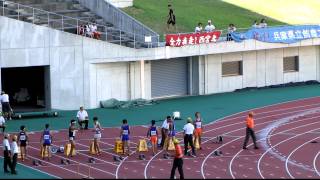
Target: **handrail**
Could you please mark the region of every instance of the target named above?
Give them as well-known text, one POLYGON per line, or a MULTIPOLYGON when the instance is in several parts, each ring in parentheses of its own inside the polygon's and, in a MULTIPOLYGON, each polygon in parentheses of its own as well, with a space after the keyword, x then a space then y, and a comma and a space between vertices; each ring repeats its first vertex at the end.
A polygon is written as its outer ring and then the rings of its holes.
MULTIPOLYGON (((78 35, 78 29, 80 25, 88 24, 93 24, 92 22, 72 17, 59 14, 36 8, 30 6, 9 1, 4 0, 0 0, 2 10, 0 13, 2 16, 11 17, 17 17, 19 21, 21 16, 22 18, 26 13, 20 11, 22 9, 28 10, 27 15, 32 16, 32 22, 30 22, 34 24, 38 23, 35 20, 36 18, 44 20, 47 19, 47 25, 52 28, 64 31, 65 30, 64 25, 71 26, 68 28, 73 28, 77 29, 78 35), (54 27, 54 25, 51 26, 50 23, 58 23, 61 22, 61 28, 54 27), (14 11, 18 14, 6 14, 6 10, 10 12, 14 11), (69 23, 65 23, 68 21, 74 21, 75 24, 69 23), (44 18, 40 16, 48 15, 44 18), (53 16, 54 18, 49 18, 53 16)), ((112 27, 110 27, 96 23, 98 28, 101 28, 105 31, 98 31, 101 35, 105 35, 105 41, 115 43, 121 45, 131 40, 134 48, 137 48, 138 43, 139 44, 143 45, 148 48, 157 47, 160 41, 155 42, 147 43, 143 41, 145 36, 125 31, 112 27), (108 32, 119 33, 119 35, 110 34, 108 32), (122 34, 124 33, 130 37, 124 37, 122 34), (108 36, 111 37, 111 40, 108 39, 108 36)), ((159 35, 155 36, 151 36, 154 38, 159 39, 159 35)))

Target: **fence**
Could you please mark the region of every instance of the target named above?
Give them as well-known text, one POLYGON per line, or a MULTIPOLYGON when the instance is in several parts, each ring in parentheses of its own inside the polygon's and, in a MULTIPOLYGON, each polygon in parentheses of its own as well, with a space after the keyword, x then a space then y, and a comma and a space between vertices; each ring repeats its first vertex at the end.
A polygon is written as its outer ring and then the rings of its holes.
POLYGON ((0 15, 11 18, 27 22, 38 25, 40 25, 67 32, 92 37, 112 43, 126 46, 136 48, 151 48, 159 46, 159 37, 157 34, 156 36, 148 35, 153 41, 146 41, 146 36, 139 34, 124 31, 120 29, 112 27, 108 27, 104 25, 94 23, 89 19, 84 20, 71 17, 35 8, 25 5, 8 1, 0 0, 0 15), (94 24, 98 27, 95 36, 92 34, 81 33, 79 26, 83 25, 88 25, 90 24, 94 24))
POLYGON ((144 25, 121 10, 110 3, 109 3, 104 0, 77 0, 81 5, 89 9, 94 12, 98 15, 102 17, 105 21, 112 23, 116 28, 121 29, 129 33, 134 34, 138 34, 140 35, 136 37, 138 41, 145 41, 145 36, 151 36, 151 41, 153 45, 156 45, 159 41, 159 35, 148 27, 144 25))

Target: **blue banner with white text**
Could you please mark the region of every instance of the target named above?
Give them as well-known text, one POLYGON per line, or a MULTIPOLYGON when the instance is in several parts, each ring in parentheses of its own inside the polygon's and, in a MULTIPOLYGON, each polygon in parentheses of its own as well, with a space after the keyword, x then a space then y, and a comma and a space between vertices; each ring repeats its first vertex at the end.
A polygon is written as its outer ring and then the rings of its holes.
POLYGON ((283 26, 279 27, 257 28, 253 28, 247 31, 248 32, 241 33, 235 32, 231 33, 231 36, 235 42, 241 42, 244 40, 251 39, 255 39, 259 41, 265 42, 276 43, 294 43, 302 40, 314 38, 320 38, 320 25, 304 25, 300 26, 283 26))

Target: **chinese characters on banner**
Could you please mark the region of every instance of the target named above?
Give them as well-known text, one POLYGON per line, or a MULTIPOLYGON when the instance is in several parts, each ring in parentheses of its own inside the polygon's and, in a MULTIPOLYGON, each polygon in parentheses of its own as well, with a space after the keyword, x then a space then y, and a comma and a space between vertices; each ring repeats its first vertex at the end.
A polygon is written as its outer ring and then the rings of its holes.
POLYGON ((193 45, 207 43, 215 42, 220 38, 221 32, 222 31, 213 31, 215 32, 202 33, 184 34, 170 34, 166 35, 166 46, 179 47, 187 45, 193 45))
POLYGON ((274 43, 293 43, 306 39, 316 38, 320 38, 320 25, 305 25, 301 26, 285 26, 281 27, 259 28, 254 28, 249 30, 249 31, 242 33, 231 33, 232 38, 237 42, 241 42, 242 40, 251 39, 255 39, 259 41, 274 43))

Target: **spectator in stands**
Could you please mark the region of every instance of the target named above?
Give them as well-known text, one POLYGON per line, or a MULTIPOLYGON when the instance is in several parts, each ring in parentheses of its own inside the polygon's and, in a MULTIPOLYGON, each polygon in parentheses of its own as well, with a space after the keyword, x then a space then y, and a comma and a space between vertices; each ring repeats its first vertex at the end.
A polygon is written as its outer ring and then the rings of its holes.
POLYGON ((85 26, 81 24, 78 29, 78 33, 77 31, 78 35, 85 35, 85 26))
POLYGON ((88 22, 85 26, 85 36, 87 37, 91 37, 92 39, 92 34, 91 30, 90 25, 88 22))
POLYGON ((169 15, 166 17, 168 17, 167 24, 167 30, 169 30, 170 24, 174 27, 175 27, 176 21, 176 19, 173 11, 172 6, 171 4, 168 5, 169 11, 169 15))
POLYGON ((215 26, 213 25, 211 20, 208 20, 208 23, 206 27, 205 26, 205 31, 208 32, 213 32, 215 30, 215 26))
POLYGON ((98 28, 96 24, 95 23, 92 25, 92 29, 91 30, 93 34, 93 37, 96 39, 100 39, 101 35, 101 34, 102 33, 98 32, 98 28))
POLYGON ((203 30, 202 23, 200 22, 199 22, 197 27, 196 25, 195 32, 196 33, 201 33, 203 30))
POLYGON ((236 28, 234 24, 229 24, 227 36, 227 41, 232 41, 233 39, 231 35, 231 33, 235 32, 236 30, 236 28))
POLYGON ((264 19, 265 18, 261 19, 261 21, 259 25, 260 28, 266 28, 267 26, 266 20, 264 19))
POLYGON ((86 129, 87 131, 88 127, 89 119, 88 114, 86 110, 84 110, 83 106, 81 106, 79 112, 78 110, 77 116, 78 122, 81 130, 84 129, 86 129), (83 129, 83 124, 85 124, 85 126, 83 129))
POLYGON ((255 20, 252 26, 252 28, 259 28, 259 26, 257 20, 255 20))

